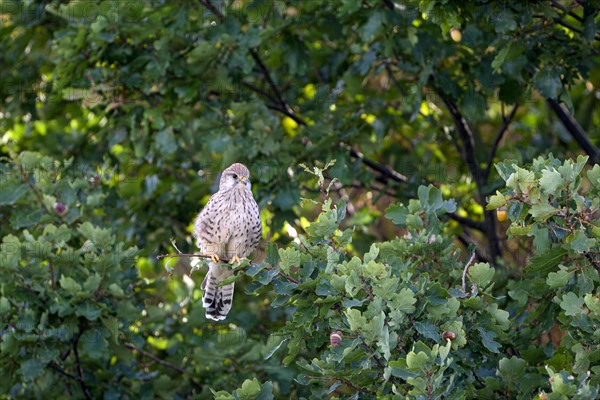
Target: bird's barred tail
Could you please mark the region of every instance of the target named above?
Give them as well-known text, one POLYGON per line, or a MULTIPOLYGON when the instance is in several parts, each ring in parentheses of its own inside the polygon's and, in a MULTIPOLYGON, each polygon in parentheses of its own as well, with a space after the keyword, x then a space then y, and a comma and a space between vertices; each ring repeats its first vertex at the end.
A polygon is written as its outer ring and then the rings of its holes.
POLYGON ((232 304, 234 289, 234 283, 221 286, 218 284, 232 273, 209 262, 209 271, 205 277, 201 287, 204 291, 202 300, 206 318, 217 321, 224 320, 231 308, 232 304))

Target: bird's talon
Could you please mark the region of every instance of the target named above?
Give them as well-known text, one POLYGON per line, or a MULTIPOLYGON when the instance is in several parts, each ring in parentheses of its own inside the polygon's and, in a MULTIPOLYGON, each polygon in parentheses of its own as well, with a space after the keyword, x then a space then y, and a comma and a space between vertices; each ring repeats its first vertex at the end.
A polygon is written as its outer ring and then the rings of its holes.
POLYGON ((217 264, 221 261, 220 260, 217 254, 211 254, 210 257, 213 263, 217 264))
POLYGON ((228 262, 232 265, 235 263, 237 263, 238 268, 241 264, 243 259, 245 259, 246 258, 241 259, 237 256, 233 256, 230 260, 230 262, 228 262))

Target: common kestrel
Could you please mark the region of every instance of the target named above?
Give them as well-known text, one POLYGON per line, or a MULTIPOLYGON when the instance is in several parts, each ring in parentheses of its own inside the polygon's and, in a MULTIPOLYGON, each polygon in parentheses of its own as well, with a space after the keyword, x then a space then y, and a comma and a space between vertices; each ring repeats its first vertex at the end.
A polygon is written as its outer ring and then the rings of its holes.
POLYGON ((250 174, 247 167, 239 163, 234 163, 223 171, 220 179, 219 190, 211 196, 207 204, 197 217, 194 224, 194 235, 202 254, 210 255, 209 269, 201 287, 204 291, 202 300, 206 318, 217 321, 225 319, 232 305, 234 287, 234 283, 218 286, 220 282, 233 274, 232 270, 225 265, 219 265, 219 259, 224 258, 229 259, 231 263, 240 262, 240 258, 246 258, 258 246, 262 233, 262 227, 258 205, 254 199, 251 190, 250 174))

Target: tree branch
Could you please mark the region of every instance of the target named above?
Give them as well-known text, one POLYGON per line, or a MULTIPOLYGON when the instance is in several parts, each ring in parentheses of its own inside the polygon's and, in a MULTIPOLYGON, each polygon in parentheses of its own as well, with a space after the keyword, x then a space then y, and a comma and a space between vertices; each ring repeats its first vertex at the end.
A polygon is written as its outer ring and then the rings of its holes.
POLYGON ((78 351, 78 344, 79 340, 83 333, 83 330, 80 325, 78 336, 73 340, 72 346, 75 359, 75 363, 77 370, 78 375, 77 379, 79 382, 82 391, 86 400, 91 400, 92 397, 86 384, 84 380, 83 368, 82 368, 78 351))
MULTIPOLYGON (((184 369, 164 360, 163 360, 151 353, 136 347, 136 346, 129 342, 124 344, 125 347, 133 351, 137 352, 146 357, 151 359, 159 364, 176 371, 181 374, 186 374, 184 369)), ((200 390, 204 387, 198 382, 192 378, 190 378, 190 383, 195 387, 200 390)))
POLYGON ((186 373, 184 369, 166 361, 161 359, 153 354, 137 347, 131 343, 127 342, 129 343, 124 343, 124 346, 129 349, 137 352, 168 368, 172 369, 182 374, 186 373))
POLYGON ((224 21, 224 15, 219 11, 217 7, 212 4, 210 0, 200 0, 200 3, 205 7, 211 11, 221 22, 224 21))
MULTIPOLYGON (((165 258, 173 258, 177 257, 188 258, 192 258, 196 257, 201 258, 210 259, 213 257, 210 255, 198 253, 178 253, 176 254, 167 254, 157 255, 156 258, 158 260, 165 258)), ((302 284, 300 281, 286 274, 279 270, 278 275, 285 279, 298 285, 302 284)), ((223 258, 218 257, 220 261, 227 262, 231 261, 231 259, 223 258)))
POLYGON ((466 264, 463 270, 462 279, 462 290, 465 294, 466 292, 466 275, 469 268, 475 259, 477 253, 473 252, 470 258, 466 264))
POLYGON ((480 231, 485 231, 485 225, 483 222, 472 220, 474 219, 463 217, 455 213, 448 213, 449 217, 461 224, 480 231))
MULTIPOLYGON (((473 134, 467 122, 462 115, 454 101, 438 90, 437 92, 442 99, 451 115, 455 126, 461 138, 464 150, 462 149, 461 154, 476 184, 478 195, 479 204, 485 209, 486 200, 483 191, 488 178, 484 176, 484 172, 478 164, 475 155, 475 144, 473 134)), ((489 210, 484 210, 485 219, 484 226, 490 252, 491 259, 495 261, 497 257, 501 256, 501 250, 498 237, 494 213, 489 210)), ((432 75, 431 80, 435 79, 432 75)))
POLYGON ((400 183, 405 183, 409 180, 406 176, 388 167, 371 160, 367 158, 360 152, 352 148, 349 148, 350 154, 353 158, 355 158, 359 160, 372 169, 381 173, 385 177, 400 183))
POLYGON ((487 165, 483 174, 484 179, 487 181, 490 173, 493 162, 494 157, 500 142, 502 139, 508 127, 512 121, 516 113, 518 106, 516 103, 508 116, 509 117, 504 118, 503 124, 499 130, 492 148, 489 155, 487 165))
POLYGON ((594 146, 583 129, 564 105, 560 104, 557 100, 548 98, 546 100, 549 106, 561 121, 563 125, 579 145, 589 156, 589 163, 592 164, 600 163, 600 150, 594 146))
POLYGON ((476 160, 475 153, 475 146, 473 134, 467 122, 462 115, 454 101, 438 90, 438 93, 442 99, 451 115, 455 126, 461 138, 464 147, 463 156, 470 172, 477 185, 477 189, 481 194, 481 188, 484 186, 485 182, 483 178, 482 171, 476 160))

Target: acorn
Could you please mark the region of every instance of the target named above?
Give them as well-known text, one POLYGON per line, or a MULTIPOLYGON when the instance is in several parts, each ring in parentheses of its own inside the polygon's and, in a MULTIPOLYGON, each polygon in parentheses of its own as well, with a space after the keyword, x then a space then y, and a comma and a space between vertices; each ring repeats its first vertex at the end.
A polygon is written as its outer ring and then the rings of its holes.
POLYGON ((455 340, 456 336, 457 335, 453 332, 449 331, 444 331, 442 335, 442 336, 444 340, 448 340, 452 341, 455 340))
POLYGON ((64 204, 60 202, 56 202, 54 205, 53 210, 54 208, 54 212, 60 216, 64 216, 68 211, 68 207, 64 204))
POLYGON ((342 339, 342 332, 340 331, 334 331, 330 333, 330 340, 331 346, 335 348, 336 347, 341 343, 342 339))
POLYGON ((506 206, 502 206, 496 210, 497 214, 497 219, 499 222, 503 222, 506 221, 507 217, 507 210, 506 206))
POLYGON ((457 42, 461 42, 462 38, 462 33, 456 28, 451 28, 450 31, 450 35, 453 41, 457 42))

